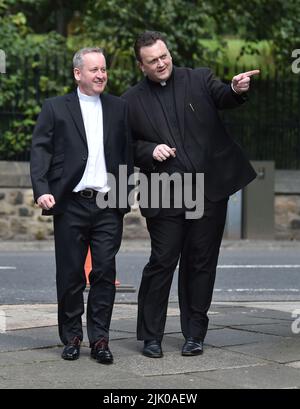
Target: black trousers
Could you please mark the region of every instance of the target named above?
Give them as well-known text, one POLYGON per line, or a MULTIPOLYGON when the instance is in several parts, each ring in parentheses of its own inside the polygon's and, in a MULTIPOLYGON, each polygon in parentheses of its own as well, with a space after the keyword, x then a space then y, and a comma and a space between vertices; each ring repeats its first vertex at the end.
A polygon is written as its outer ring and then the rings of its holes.
POLYGON ((185 337, 196 337, 204 340, 208 326, 208 311, 211 304, 219 251, 225 224, 228 198, 218 202, 211 202, 205 199, 203 218, 190 220, 186 219, 184 213, 177 215, 161 215, 151 218, 147 218, 147 225, 151 240, 151 254, 149 262, 144 269, 138 297, 138 309, 137 338, 141 340, 162 339, 166 320, 169 294, 174 272, 180 257, 178 290, 182 332, 185 337))
POLYGON ((63 343, 67 344, 74 336, 78 336, 82 341, 83 335, 81 318, 84 311, 84 299, 83 294, 86 284, 84 267, 89 245, 91 250, 92 262, 92 271, 89 277, 90 285, 87 306, 87 329, 89 340, 91 345, 101 338, 109 339, 109 330, 115 296, 115 280, 116 276, 115 257, 119 249, 121 242, 123 223, 123 214, 116 209, 99 209, 96 203, 96 198, 84 198, 77 194, 72 194, 66 210, 63 214, 54 216, 54 228, 56 263, 56 275, 58 306, 58 314, 59 334, 63 343))

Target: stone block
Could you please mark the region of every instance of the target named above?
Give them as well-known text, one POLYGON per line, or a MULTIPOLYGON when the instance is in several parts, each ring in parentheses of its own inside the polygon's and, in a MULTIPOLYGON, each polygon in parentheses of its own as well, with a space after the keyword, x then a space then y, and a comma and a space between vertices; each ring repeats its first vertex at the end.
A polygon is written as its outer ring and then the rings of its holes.
POLYGON ((144 217, 140 213, 139 209, 132 209, 131 213, 126 214, 124 220, 124 230, 123 237, 127 239, 139 239, 148 238, 149 236, 146 226, 146 221, 144 217))
POLYGON ((300 219, 293 219, 291 222, 291 229, 294 230, 299 230, 300 232, 300 219))
POLYGON ((26 220, 23 220, 19 218, 15 218, 15 217, 11 219, 11 230, 14 235, 25 234, 28 232, 28 225, 26 220))
POLYGON ((297 197, 295 196, 285 196, 281 195, 276 197, 275 204, 275 208, 277 213, 288 213, 286 212, 296 213, 298 210, 297 197))
POLYGON ((19 190, 13 190, 9 192, 8 197, 8 203, 12 204, 13 205, 19 205, 23 204, 23 193, 19 190))
POLYGON ((38 229, 40 230, 37 230, 35 234, 33 236, 34 239, 37 240, 42 241, 40 240, 44 240, 48 237, 46 237, 46 233, 42 230, 38 229))
POLYGON ((31 187, 30 173, 30 169, 29 162, 20 162, 0 161, 0 187, 15 187, 19 188, 31 187))
POLYGON ((0 219, 0 238, 3 239, 7 239, 11 237, 11 235, 9 223, 7 220, 0 219))
POLYGON ((1 201, 0 204, 0 216, 4 216, 7 217, 11 215, 15 215, 17 210, 16 207, 13 206, 5 201, 1 201))
POLYGON ((35 213, 37 217, 36 219, 38 222, 43 224, 48 223, 52 223, 53 221, 53 217, 51 216, 42 216, 41 213, 41 209, 38 209, 35 213))
POLYGON ((28 209, 27 207, 21 207, 18 209, 18 213, 20 217, 29 217, 33 215, 33 211, 28 209))
POLYGON ((129 227, 131 226, 136 227, 137 227, 141 226, 142 222, 141 219, 138 215, 128 214, 124 219, 124 224, 129 227))
POLYGON ((25 189, 23 193, 24 197, 24 204, 28 206, 33 207, 35 206, 35 202, 34 202, 32 189, 27 189, 26 191, 25 189))

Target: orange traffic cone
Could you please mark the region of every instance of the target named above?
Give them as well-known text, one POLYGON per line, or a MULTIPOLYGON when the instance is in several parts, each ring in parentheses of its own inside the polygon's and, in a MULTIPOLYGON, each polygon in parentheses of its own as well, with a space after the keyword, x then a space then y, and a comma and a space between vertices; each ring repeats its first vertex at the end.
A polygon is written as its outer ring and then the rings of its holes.
MULTIPOLYGON (((87 287, 88 286, 90 285, 89 280, 89 275, 92 270, 92 261, 90 247, 89 247, 85 263, 84 267, 85 271, 87 287)), ((120 281, 116 279, 115 281, 115 285, 118 286, 120 286, 120 281)))
POLYGON ((84 268, 85 269, 86 281, 86 282, 89 287, 89 275, 92 269, 92 261, 91 256, 90 247, 89 247, 85 263, 84 268))

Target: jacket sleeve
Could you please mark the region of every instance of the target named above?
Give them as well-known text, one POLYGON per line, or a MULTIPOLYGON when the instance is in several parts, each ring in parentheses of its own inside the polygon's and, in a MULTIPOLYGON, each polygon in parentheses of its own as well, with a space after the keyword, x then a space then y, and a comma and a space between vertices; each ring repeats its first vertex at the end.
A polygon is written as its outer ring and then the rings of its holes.
POLYGON ((43 105, 41 112, 39 116, 33 133, 31 150, 30 169, 34 198, 35 202, 41 195, 51 193, 48 182, 47 177, 53 154, 54 117, 51 104, 47 99, 43 105))
POLYGON ((140 168, 145 171, 152 171, 155 167, 155 162, 152 155, 154 150, 158 143, 146 141, 142 139, 139 134, 135 128, 135 107, 137 103, 136 98, 128 95, 128 92, 127 92, 121 96, 128 102, 129 112, 129 122, 131 130, 132 144, 133 149, 134 165, 140 168))
POLYGON ((140 168, 146 171, 153 171, 155 168, 155 162, 156 162, 153 158, 153 152, 158 143, 145 141, 141 139, 134 139, 133 145, 134 147, 134 157, 135 165, 140 168))
POLYGON ((205 69, 204 81, 204 85, 211 97, 216 107, 221 110, 224 109, 228 109, 237 107, 242 104, 247 100, 247 96, 244 94, 240 95, 235 93, 232 89, 230 84, 226 84, 221 81, 214 76, 213 72, 209 69, 205 69))

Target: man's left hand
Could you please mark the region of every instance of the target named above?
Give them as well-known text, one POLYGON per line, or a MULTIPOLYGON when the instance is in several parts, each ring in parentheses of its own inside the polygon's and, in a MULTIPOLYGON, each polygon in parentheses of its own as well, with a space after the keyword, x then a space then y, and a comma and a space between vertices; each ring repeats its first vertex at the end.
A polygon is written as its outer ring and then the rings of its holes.
POLYGON ((241 73, 233 77, 232 82, 232 86, 234 90, 237 94, 240 94, 249 90, 250 82, 250 77, 254 75, 260 74, 260 70, 253 70, 247 72, 241 73))

